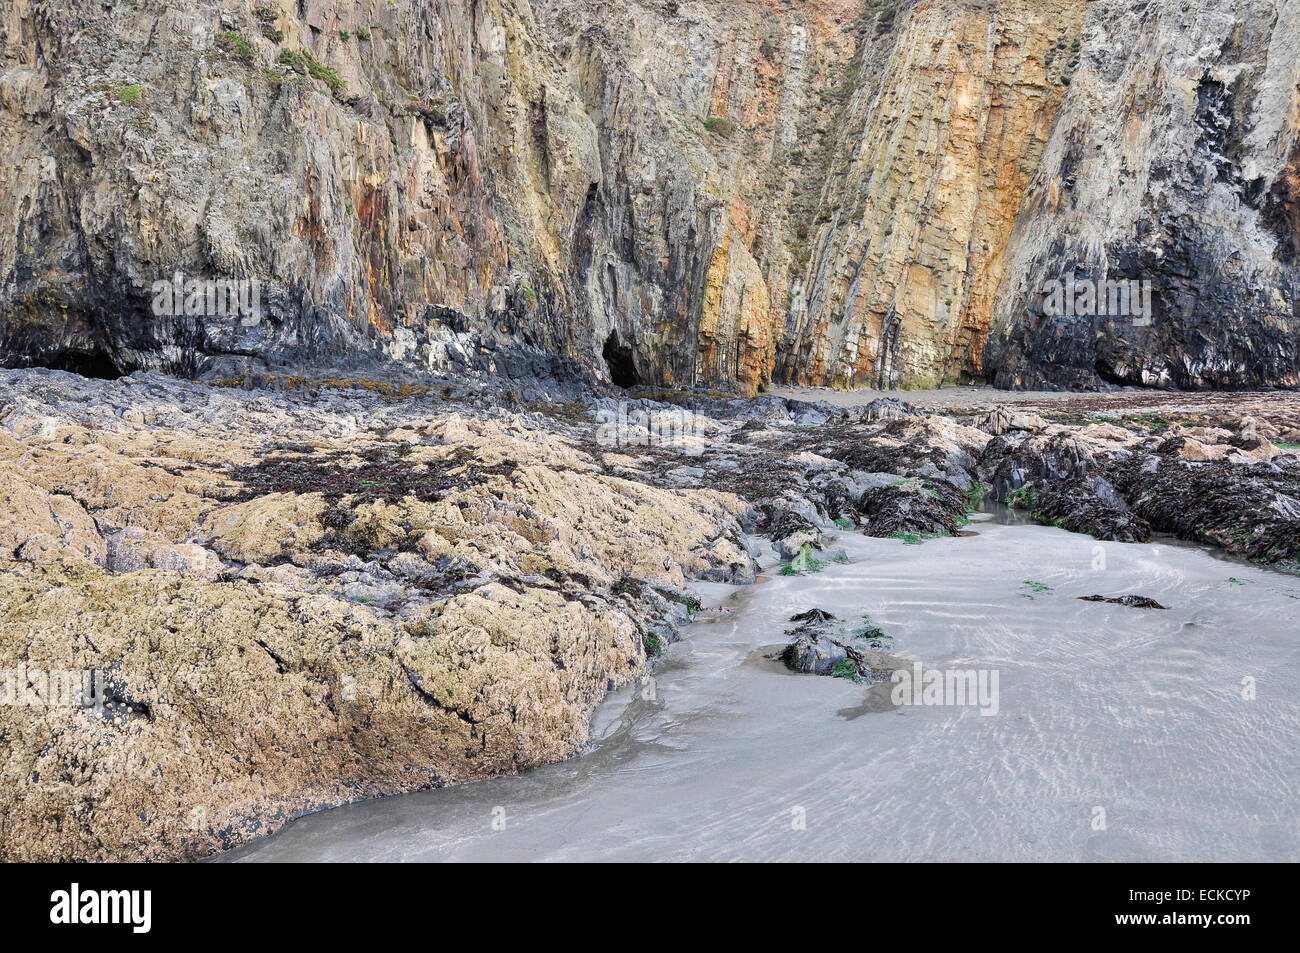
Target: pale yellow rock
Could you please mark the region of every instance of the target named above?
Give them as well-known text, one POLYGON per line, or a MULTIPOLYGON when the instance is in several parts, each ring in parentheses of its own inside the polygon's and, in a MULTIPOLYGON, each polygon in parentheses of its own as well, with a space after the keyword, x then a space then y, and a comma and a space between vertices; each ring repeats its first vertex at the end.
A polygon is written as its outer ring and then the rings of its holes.
POLYGON ((275 493, 268 496, 223 508, 211 514, 200 528, 199 533, 209 547, 226 558, 245 563, 262 563, 288 555, 291 551, 308 548, 321 540, 326 532, 319 521, 325 510, 324 499, 318 494, 297 495, 286 493, 275 493))
POLYGON ((452 543, 435 531, 429 529, 421 538, 418 544, 421 551, 430 558, 436 558, 444 554, 452 548, 452 543))
POLYGON ((996 436, 1011 430, 1021 430, 1031 432, 1037 432, 1045 429, 1049 424, 1038 414, 1017 411, 1003 407, 998 407, 985 416, 980 423, 980 429, 996 436))
POLYGON ((0 809, 3 859, 170 859, 199 856, 278 827, 290 815, 355 799, 504 774, 572 755, 586 745, 589 714, 610 687, 632 680, 645 666, 643 603, 613 594, 622 580, 677 588, 701 573, 747 569, 750 557, 737 543, 744 500, 716 491, 662 489, 610 476, 565 438, 511 420, 452 418, 400 430, 403 437, 429 430, 428 443, 391 444, 378 432, 331 440, 313 433, 302 465, 336 477, 361 464, 369 450, 406 453, 394 470, 432 465, 452 481, 444 498, 382 500, 362 491, 324 498, 244 484, 225 467, 256 465, 269 423, 292 434, 293 425, 269 410, 221 429, 143 430, 109 435, 61 425, 65 444, 0 439, 0 546, 0 670, 23 663, 54 669, 110 671, 115 702, 104 711, 0 707, 0 809), (110 573, 78 557, 81 552, 113 567, 110 573))
POLYGON ((64 554, 102 564, 105 557, 105 543, 88 513, 76 500, 64 494, 52 493, 12 471, 0 470, 0 513, 6 514, 0 521, 0 555, 13 556, 20 548, 27 548, 27 559, 55 559, 64 554), (25 545, 37 535, 43 538, 30 548, 25 545))
POLYGON ((149 562, 152 567, 160 570, 194 574, 205 574, 220 567, 220 560, 201 546, 194 544, 177 544, 154 548, 149 555, 149 562))
POLYGON ((35 533, 17 550, 17 559, 33 563, 58 563, 67 562, 74 565, 79 564, 93 565, 92 561, 87 558, 84 553, 68 547, 59 539, 47 533, 35 533))
POLYGON ((1216 445, 1208 445, 1192 438, 1184 438, 1184 442, 1178 451, 1179 458, 1194 462, 1201 462, 1224 459, 1232 449, 1231 447, 1216 445))

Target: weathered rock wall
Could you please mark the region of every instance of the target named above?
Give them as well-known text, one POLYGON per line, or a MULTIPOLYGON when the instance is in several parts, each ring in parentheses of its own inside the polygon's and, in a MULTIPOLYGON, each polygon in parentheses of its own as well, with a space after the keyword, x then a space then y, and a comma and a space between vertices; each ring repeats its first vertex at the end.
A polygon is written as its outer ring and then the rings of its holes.
POLYGON ((997 383, 1006 386, 1091 386, 1098 382, 1227 389, 1300 384, 1300 273, 1296 266, 1296 155, 1300 99, 1300 5, 1262 0, 1135 4, 1110 1, 1093 4, 1082 46, 1081 61, 1007 248, 986 361, 997 383), (1154 313, 1148 323, 1109 313, 1093 318, 1044 316, 1039 293, 1043 282, 1070 273, 1096 281, 1129 278, 1151 281, 1154 313))
POLYGON ((1106 380, 1218 387, 1296 383, 1298 13, 1282 2, 1083 0, 281 0, 125 0, 107 7, 78 0, 15 0, 0 21, 0 196, 0 356, 7 365, 41 363, 99 373, 142 367, 216 374, 274 363, 394 360, 421 367, 524 375, 579 366, 614 381, 755 388, 767 379, 842 386, 923 386, 984 374, 1003 384, 1093 386, 1106 380), (1079 274, 1153 274, 1160 318, 1140 333, 1094 320, 1045 321, 1036 309, 1041 281, 1071 268, 1079 274), (189 278, 259 280, 260 314, 157 314, 152 286, 179 271, 189 278))
POLYGON ((781 377, 792 382, 853 387, 933 386, 980 372, 981 352, 1013 222, 1047 142, 1073 66, 1072 51, 1087 4, 1069 0, 990 3, 923 3, 901 10, 892 30, 874 30, 860 57, 856 83, 823 158, 829 168, 818 202, 819 213, 806 275, 794 294, 778 367, 781 377))
POLYGON ((0 222, 0 332, 6 361, 95 369, 153 366, 185 372, 210 369, 220 357, 315 360, 370 353, 432 365, 499 368, 492 354, 519 350, 566 355, 605 375, 613 364, 628 381, 756 383, 770 371, 773 344, 767 276, 756 263, 763 243, 790 257, 752 203, 766 203, 777 128, 792 143, 803 110, 799 94, 782 90, 786 74, 803 83, 807 33, 798 4, 694 5, 694 17, 637 4, 400 2, 235 4, 133 0, 112 6, 19 0, 5 23, 2 139, 14 160, 0 175, 0 191, 12 197, 0 222), (151 287, 179 271, 190 278, 256 278, 262 282, 262 317, 154 314, 151 287))

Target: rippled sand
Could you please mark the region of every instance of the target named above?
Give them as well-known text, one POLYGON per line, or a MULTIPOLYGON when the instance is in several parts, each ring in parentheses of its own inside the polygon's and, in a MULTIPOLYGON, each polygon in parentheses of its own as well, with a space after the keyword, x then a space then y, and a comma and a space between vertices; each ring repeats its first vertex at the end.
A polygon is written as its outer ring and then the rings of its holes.
POLYGON ((293 822, 279 834, 225 854, 221 861, 324 860, 1276 860, 1300 859, 1300 579, 1226 560, 1185 544, 1108 544, 1048 527, 1004 524, 985 517, 968 536, 912 544, 846 534, 839 540, 853 560, 804 578, 772 575, 754 588, 703 587, 706 596, 734 611, 704 613, 658 665, 653 684, 619 691, 598 711, 591 754, 521 776, 344 807, 293 822), (789 616, 815 606, 852 620, 864 612, 894 637, 894 653, 935 667, 998 670, 999 712, 985 717, 974 707, 895 707, 877 704, 881 691, 837 679, 792 675, 762 657, 782 640, 789 616), (1164 612, 1077 600, 1092 593, 1147 595, 1171 608, 1164 612), (1255 678, 1257 698, 1243 699, 1244 678, 1255 678))

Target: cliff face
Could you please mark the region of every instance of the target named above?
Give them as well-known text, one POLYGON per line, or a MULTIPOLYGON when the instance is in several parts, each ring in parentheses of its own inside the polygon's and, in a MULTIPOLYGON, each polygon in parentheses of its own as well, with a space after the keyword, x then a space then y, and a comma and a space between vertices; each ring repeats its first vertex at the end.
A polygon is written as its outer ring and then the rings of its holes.
POLYGON ((1262 0, 1212 0, 1200 4, 1099 2, 1089 20, 1081 61, 1007 248, 1007 265, 997 298, 986 363, 998 384, 1088 386, 1096 381, 1194 388, 1300 384, 1296 193, 1300 98, 1300 5, 1262 0), (1148 323, 1113 315, 1071 320, 1043 315, 1036 293, 1044 280, 1069 271, 1096 280, 1139 278, 1151 281, 1153 313, 1148 323))
POLYGON ((756 387, 767 379, 842 386, 922 386, 982 374, 1008 385, 1092 385, 1107 380, 1215 387, 1296 383, 1300 96, 1296 5, 1062 0, 742 0, 727 2, 540 0, 294 0, 88 3, 14 0, 0 26, 0 140, 10 161, 1 166, 0 355, 7 365, 42 363, 105 374, 140 367, 221 374, 283 361, 393 360, 421 367, 535 374, 571 361, 615 382, 756 387), (1044 319, 1037 289, 1061 272, 1151 277, 1157 316, 1146 328, 1094 318, 1044 319), (258 314, 159 313, 155 282, 184 278, 258 280, 258 314))
MULTIPOLYGON (((206 370, 216 358, 277 356, 310 360, 371 351, 436 367, 472 365, 488 370, 536 370, 547 354, 563 354, 621 382, 758 382, 772 364, 773 307, 759 256, 784 277, 790 254, 776 234, 775 151, 788 149, 811 116, 803 94, 820 83, 804 11, 788 4, 697 4, 687 14, 632 4, 462 2, 414 0, 231 5, 225 13, 205 3, 44 4, 19 0, 6 23, 3 141, 16 160, 0 174, 0 191, 14 196, 0 225, 4 352, 10 362, 206 370), (154 314, 151 285, 180 271, 186 277, 260 279, 262 318, 154 314)), ((848 35, 835 37, 834 58, 852 52, 848 35)))
POLYGON ((922 3, 903 14, 895 29, 870 37, 860 57, 859 78, 825 157, 829 172, 819 198, 819 221, 804 282, 793 290, 785 347, 778 361, 781 376, 794 382, 852 387, 932 386, 980 371, 981 349, 1013 222, 1048 139, 1073 65, 1069 46, 1076 40, 1086 5, 1072 0, 1028 0, 985 4, 922 3))

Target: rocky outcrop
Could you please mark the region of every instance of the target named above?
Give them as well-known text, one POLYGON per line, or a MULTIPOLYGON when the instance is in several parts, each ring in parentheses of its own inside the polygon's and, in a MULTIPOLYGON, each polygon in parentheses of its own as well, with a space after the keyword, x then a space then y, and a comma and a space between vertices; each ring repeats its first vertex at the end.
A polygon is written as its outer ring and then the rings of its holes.
POLYGON ((1144 543, 1154 530, 1212 544, 1242 556, 1294 569, 1300 552, 1300 459, 1290 438, 1296 435, 1293 407, 1283 401, 1281 418, 1264 422, 1265 434, 1254 417, 1211 409, 1170 414, 1177 423, 1153 413, 1135 413, 1116 422, 1092 423, 1082 427, 1046 425, 1042 433, 993 438, 981 453, 976 472, 991 486, 993 498, 1028 512, 1035 520, 1104 539, 1144 543))
POLYGON ((1155 0, 743 0, 460 2, 445 0, 237 0, 218 9, 198 0, 49 3, 15 0, 0 21, 0 139, 10 160, 0 170, 0 235, 0 358, 6 366, 45 364, 106 376, 140 367, 229 378, 286 364, 398 364, 518 378, 586 372, 614 382, 753 389, 769 380, 853 387, 911 387, 984 376, 1011 387, 1128 384, 1216 388, 1297 384, 1297 12, 1278 0, 1155 0), (1150 279, 1156 316, 1144 326, 1110 316, 1045 316, 1042 284, 1067 273, 1091 280, 1150 279), (257 308, 243 310, 192 296, 188 281, 256 282, 257 308))
POLYGON ((607 691, 640 675, 688 614, 676 595, 691 579, 752 580, 754 562, 739 537, 748 506, 733 495, 702 488, 665 488, 611 474, 598 460, 531 418, 431 407, 428 396, 389 402, 374 396, 217 391, 156 377, 105 383, 45 372, 27 372, 0 385, 0 465, 6 506, 0 524, 0 778, 0 857, 30 860, 177 858, 207 854, 277 828, 292 816, 346 801, 505 774, 570 756, 586 745, 589 714, 607 691), (53 673, 93 673, 101 682, 75 704, 58 703, 50 690, 53 673))

